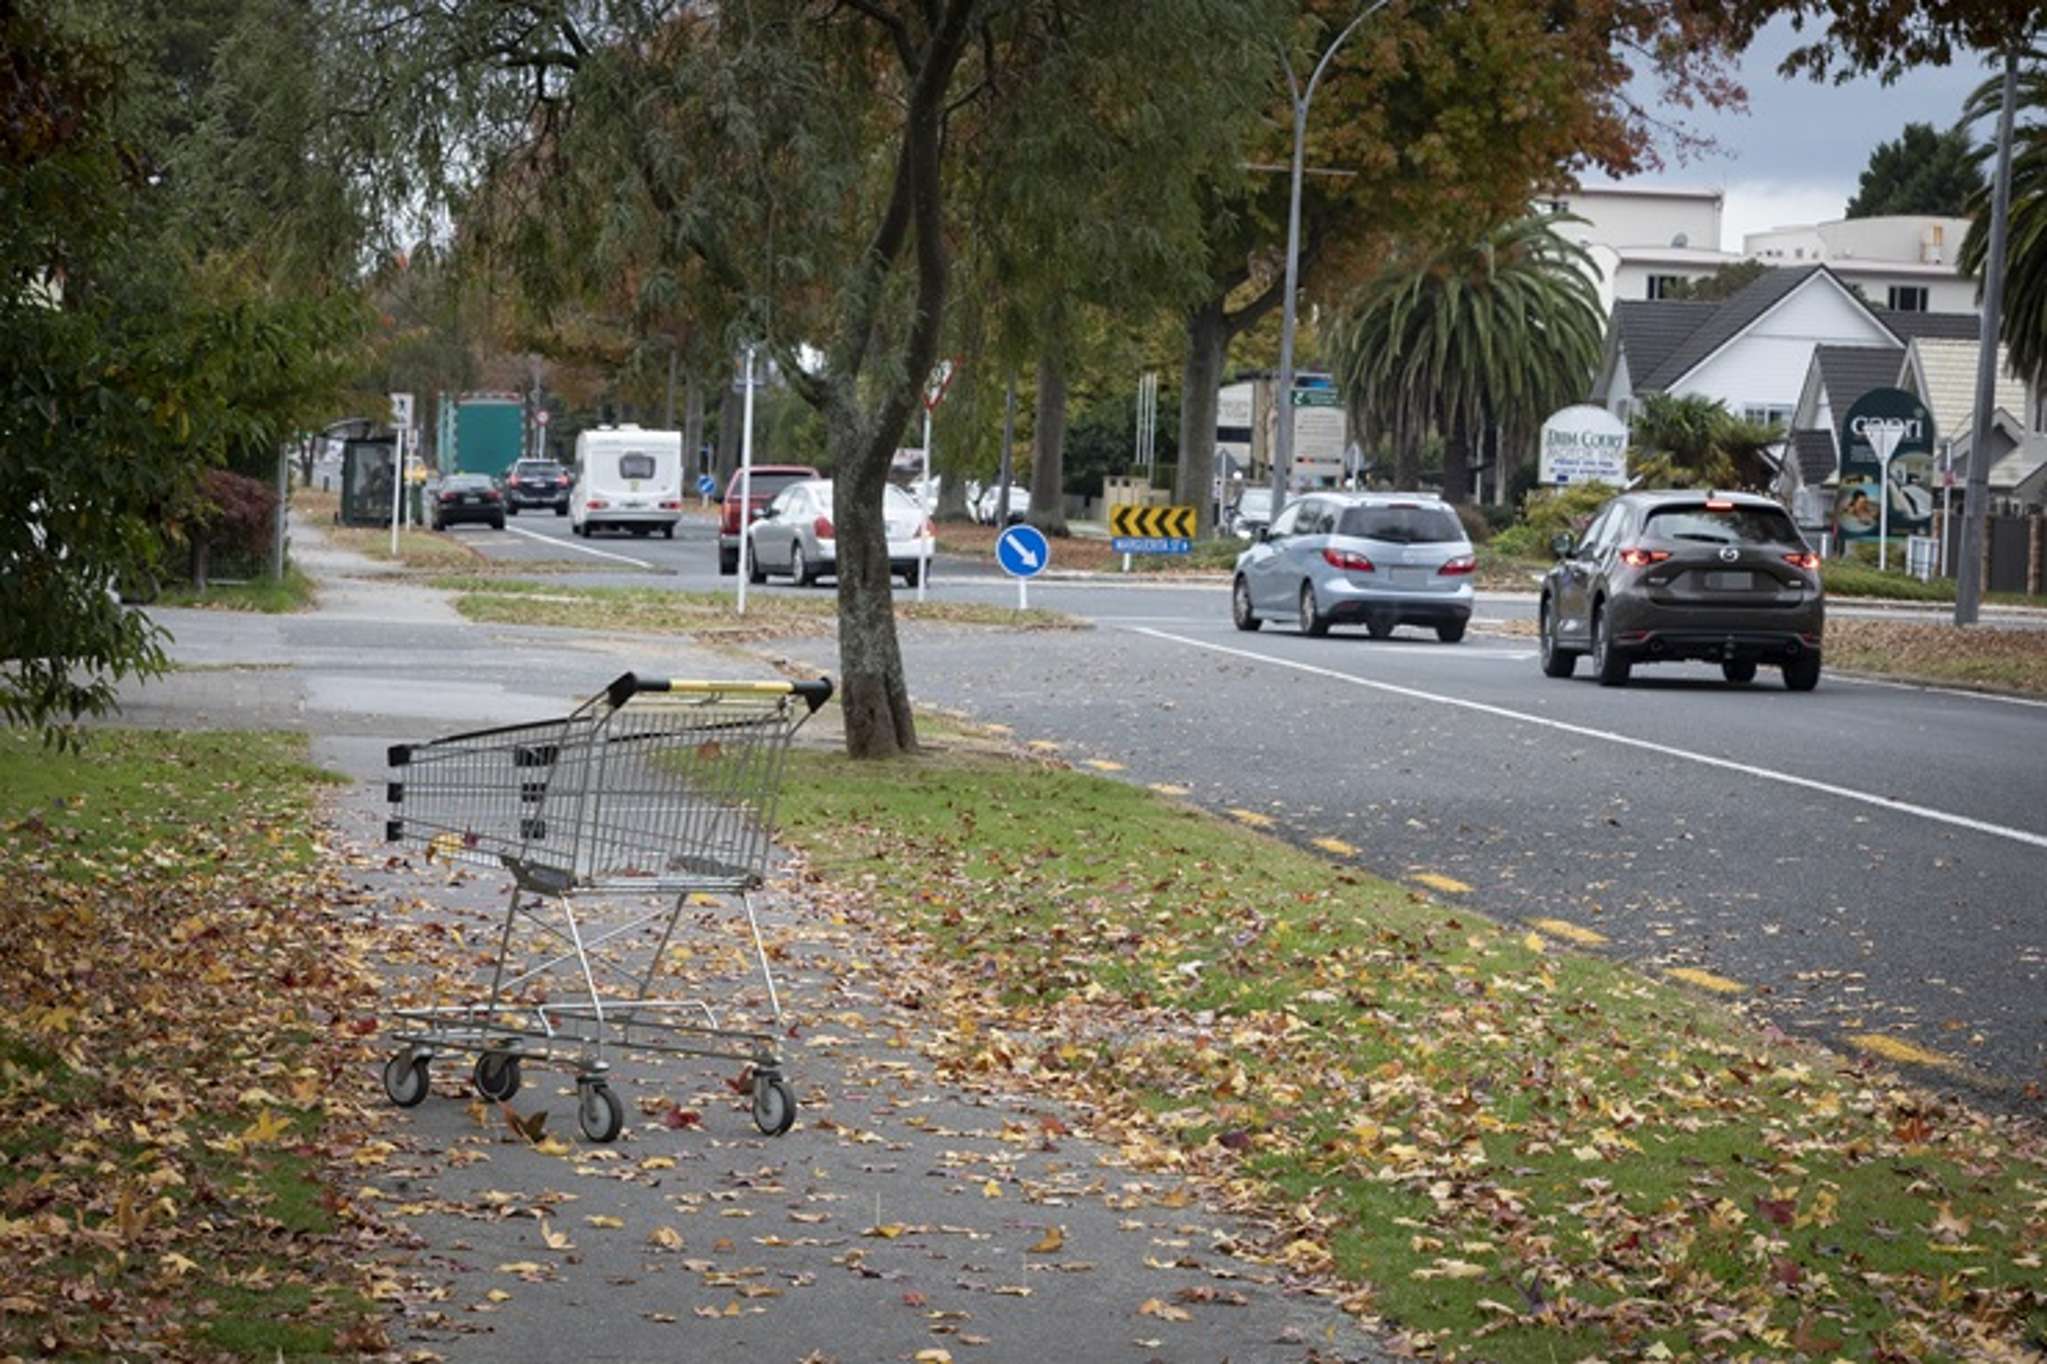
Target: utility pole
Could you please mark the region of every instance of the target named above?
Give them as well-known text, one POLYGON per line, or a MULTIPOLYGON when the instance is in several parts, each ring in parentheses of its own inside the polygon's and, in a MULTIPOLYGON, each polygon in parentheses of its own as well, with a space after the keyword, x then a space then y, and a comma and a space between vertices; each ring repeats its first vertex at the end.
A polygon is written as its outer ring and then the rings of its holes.
POLYGON ((1964 523, 1954 616, 1956 626, 1972 625, 1978 620, 1983 589, 1983 547, 1987 527, 1989 447, 1994 408, 1997 358, 2001 326, 2010 189, 2015 90, 2019 43, 2015 39, 2006 47, 1996 148, 1996 167, 1984 281, 1982 319, 1979 334, 1979 359, 1964 510, 1964 523))
POLYGON ((1337 51, 1365 19, 1385 6, 1388 0, 1375 0, 1344 28, 1318 61, 1304 87, 1296 77, 1290 56, 1282 53, 1293 113, 1293 141, 1287 245, 1285 267, 1280 369, 1276 401, 1280 404, 1271 474, 1272 500, 1271 517, 1276 520, 1286 501, 1294 450, 1293 355, 1297 316, 1296 297, 1298 289, 1301 204, 1304 173, 1305 138, 1308 112, 1317 85, 1337 51))

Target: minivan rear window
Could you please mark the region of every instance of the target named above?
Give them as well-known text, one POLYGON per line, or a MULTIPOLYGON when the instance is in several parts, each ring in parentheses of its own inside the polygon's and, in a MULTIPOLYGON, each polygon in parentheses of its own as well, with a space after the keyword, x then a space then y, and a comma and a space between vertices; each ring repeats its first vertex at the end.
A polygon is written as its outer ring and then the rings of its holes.
POLYGON ((1339 520, 1337 534, 1403 544, 1460 542, 1466 538, 1458 517, 1441 506, 1401 505, 1358 505, 1345 508, 1339 520))
POLYGON ((1650 511, 1645 522, 1645 535, 1656 539, 1711 544, 1761 545, 1798 544, 1802 542, 1787 513, 1780 508, 1738 505, 1718 510, 1703 504, 1659 507, 1650 511))
POLYGON ((655 476, 656 464, 652 456, 639 453, 627 453, 619 455, 619 477, 629 480, 651 479, 655 476))

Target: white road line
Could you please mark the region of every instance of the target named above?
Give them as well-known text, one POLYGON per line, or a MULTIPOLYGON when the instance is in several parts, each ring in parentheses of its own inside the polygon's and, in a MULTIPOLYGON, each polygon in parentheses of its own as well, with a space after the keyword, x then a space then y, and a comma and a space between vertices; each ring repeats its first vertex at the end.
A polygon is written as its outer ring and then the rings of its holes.
POLYGON ((2011 705, 2047 709, 2047 700, 1930 684, 1890 680, 1852 674, 1830 673, 1830 680, 1842 685, 1853 685, 1919 692, 1975 701, 1991 701, 2011 705))
POLYGON ((1721 769, 1997 837, 2047 851, 2047 835, 2040 834, 1732 760, 1467 699, 1441 695, 1406 686, 1356 676, 1331 669, 1142 627, 1134 627, 1135 633, 1256 662, 1286 668, 1411 699, 1445 705, 1721 769))
POLYGON ((658 568, 655 564, 623 555, 579 544, 573 539, 563 540, 527 530, 517 526, 507 525, 505 530, 560 548, 566 548, 594 556, 634 565, 652 571, 658 568))

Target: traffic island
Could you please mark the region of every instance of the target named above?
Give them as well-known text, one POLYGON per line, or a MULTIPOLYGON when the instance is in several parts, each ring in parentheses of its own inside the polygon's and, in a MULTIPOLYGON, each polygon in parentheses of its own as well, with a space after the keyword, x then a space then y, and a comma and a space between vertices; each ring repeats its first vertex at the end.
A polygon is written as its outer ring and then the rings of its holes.
POLYGON ((920 987, 922 1010, 951 1021, 933 1052, 948 1079, 1058 1097, 1139 1168, 1195 1174, 1268 1227, 1267 1257, 1291 1274, 1340 1280, 1348 1309, 1384 1330, 1394 1354, 1503 1361, 1767 1358, 1974 1359, 2027 1357, 2047 1311, 2047 1147, 2038 1128, 1905 1086, 1888 1073, 1758 1027, 1727 1006, 1340 866, 1146 790, 1037 761, 957 746, 896 763, 856 763, 823 752, 797 755, 784 808, 787 831, 817 876, 928 941, 935 971, 920 987))
POLYGON ((358 965, 317 873, 309 820, 315 792, 329 778, 306 763, 302 737, 89 730, 76 750, 58 750, 31 733, 0 730, 0 998, 0 1248, 0 1357, 91 1360, 337 1357, 381 1350, 384 1335, 348 1253, 367 1234, 337 1175, 356 1139, 339 1071, 352 1052, 344 1027, 374 983, 358 965))

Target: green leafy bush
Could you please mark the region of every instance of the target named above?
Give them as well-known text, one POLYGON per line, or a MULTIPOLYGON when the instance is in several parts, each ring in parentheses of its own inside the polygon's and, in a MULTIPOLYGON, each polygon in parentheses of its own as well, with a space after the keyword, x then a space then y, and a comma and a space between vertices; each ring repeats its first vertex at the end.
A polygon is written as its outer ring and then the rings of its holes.
POLYGON ((1547 557, 1551 539, 1559 530, 1579 534, 1597 512, 1619 490, 1602 483, 1586 483, 1559 489, 1539 488, 1531 491, 1523 501, 1520 520, 1493 538, 1492 546, 1503 554, 1532 558, 1547 557))

